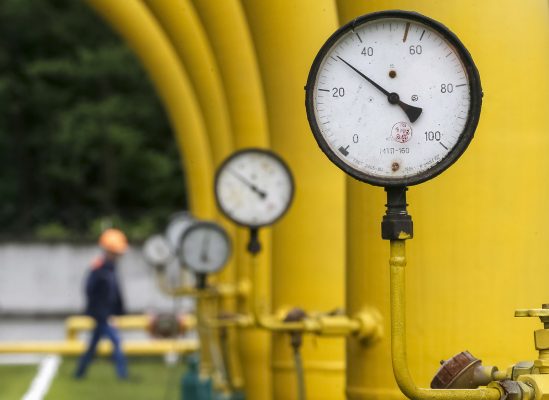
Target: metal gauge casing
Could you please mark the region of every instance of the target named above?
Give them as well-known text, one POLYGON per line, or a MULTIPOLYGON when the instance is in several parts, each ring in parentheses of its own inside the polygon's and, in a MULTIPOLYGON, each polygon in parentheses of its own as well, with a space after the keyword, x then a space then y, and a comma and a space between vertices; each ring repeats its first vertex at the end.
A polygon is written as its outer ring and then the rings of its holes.
POLYGON ((274 224, 278 220, 287 212, 294 196, 294 181, 290 169, 282 159, 272 151, 256 148, 250 148, 235 152, 223 162, 216 173, 215 182, 215 192, 217 205, 225 216, 237 224, 246 227, 257 228, 274 224))
POLYGON ((184 232, 178 252, 178 256, 181 264, 198 274, 209 274, 217 272, 228 262, 231 252, 231 244, 229 236, 223 228, 217 223, 204 221, 201 221, 194 224, 184 232))
POLYGON ((403 11, 383 11, 359 17, 337 30, 321 48, 312 65, 306 86, 306 108, 308 120, 318 145, 331 161, 348 174, 361 181, 378 186, 406 186, 418 184, 433 178, 453 164, 465 151, 472 139, 479 120, 482 101, 482 91, 479 74, 470 54, 458 37, 442 24, 418 13, 403 11))
POLYGON ((142 251, 147 263, 153 266, 165 266, 172 260, 173 256, 172 250, 170 245, 164 236, 159 234, 157 234, 150 237, 145 241, 142 251))

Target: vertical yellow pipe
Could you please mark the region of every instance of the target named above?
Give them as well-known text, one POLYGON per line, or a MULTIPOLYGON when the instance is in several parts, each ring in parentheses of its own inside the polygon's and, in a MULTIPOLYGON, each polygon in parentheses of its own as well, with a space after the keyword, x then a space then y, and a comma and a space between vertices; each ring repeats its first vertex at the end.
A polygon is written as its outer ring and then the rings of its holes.
MULTIPOLYGON (((265 92, 272 146, 287 161, 295 176, 296 184, 296 197, 290 213, 273 228, 272 274, 273 308, 294 305, 310 309, 329 309, 343 304, 344 266, 344 180, 319 151, 309 130, 304 110, 304 86, 309 68, 318 49, 326 38, 337 26, 335 3, 329 0, 272 0, 266 1, 242 0, 254 41, 265 92)), ((303 352, 307 391, 312 400, 343 398, 343 341, 338 339, 318 339, 306 337, 303 352)), ((278 399, 294 399, 297 392, 292 355, 288 335, 276 334, 273 338, 273 398, 278 399)))
MULTIPOLYGON (((187 71, 203 116, 211 150, 214 168, 222 162, 233 150, 233 141, 228 110, 222 83, 215 58, 201 23, 192 5, 189 0, 143 0, 157 19, 169 38, 179 58, 180 62, 187 71)), ((234 263, 230 262, 216 277, 217 281, 235 282, 235 272, 234 263)), ((235 234, 233 225, 224 222, 224 226, 233 238, 235 234)), ((232 304, 225 303, 224 308, 233 308, 232 304)))
POLYGON ((211 192, 213 168, 209 145, 202 116, 187 74, 178 61, 177 57, 161 29, 145 7, 137 0, 127 0, 123 2, 106 0, 87 0, 90 6, 96 10, 128 43, 140 59, 154 84, 158 94, 163 102, 173 127, 182 156, 182 161, 188 184, 187 189, 192 212, 200 218, 212 218, 216 209, 211 192))
MULTIPOLYGON (((269 147, 269 138, 264 95, 255 51, 244 12, 238 0, 192 0, 195 8, 202 22, 218 65, 226 96, 228 109, 230 113, 235 148, 254 147, 269 147)), ((270 360, 270 335, 264 331, 254 330, 242 330, 239 334, 239 348, 242 359, 246 394, 248 399, 268 399, 271 392, 271 376, 269 372, 270 360)), ((270 298, 270 231, 264 229, 261 233, 263 249, 258 258, 257 272, 262 283, 261 288, 256 288, 264 298, 270 298)), ((249 257, 245 250, 248 239, 248 232, 244 229, 238 228, 235 252, 238 282, 249 278, 249 257)), ((240 302, 238 310, 242 313, 247 313, 246 303, 240 302)))
MULTIPOLYGON (((389 9, 401 9, 417 11, 443 22, 459 36, 471 52, 479 69, 485 94, 480 124, 475 137, 468 150, 454 166, 434 180, 409 190, 408 199, 415 226, 415 239, 409 243, 408 264, 414 266, 407 276, 408 338, 410 369, 418 386, 427 387, 439 365, 439 361, 467 349, 491 365, 505 366, 517 360, 536 358, 528 337, 537 325, 524 326, 513 321, 512 312, 518 306, 546 302, 549 270, 539 249, 547 246, 546 223, 549 219, 549 186, 540 183, 549 180, 549 170, 546 165, 549 137, 545 121, 549 103, 547 95, 548 47, 547 1, 483 0, 372 0, 368 1, 338 0, 339 14, 342 23, 367 12, 389 9), (500 343, 514 343, 502 347, 500 343)), ((389 331, 389 272, 386 267, 387 244, 380 239, 380 222, 384 211, 385 195, 383 190, 348 180, 347 251, 347 307, 352 314, 367 304, 377 307, 385 316, 385 331, 389 331)), ((347 345, 347 390, 349 399, 403 399, 392 374, 389 335, 376 346, 366 349, 350 338, 347 345)))
POLYGON ((203 114, 210 142, 215 167, 230 154, 233 148, 233 141, 228 110, 220 74, 210 44, 193 6, 189 0, 143 0, 158 20, 169 38, 182 64, 187 71, 192 85, 203 114))

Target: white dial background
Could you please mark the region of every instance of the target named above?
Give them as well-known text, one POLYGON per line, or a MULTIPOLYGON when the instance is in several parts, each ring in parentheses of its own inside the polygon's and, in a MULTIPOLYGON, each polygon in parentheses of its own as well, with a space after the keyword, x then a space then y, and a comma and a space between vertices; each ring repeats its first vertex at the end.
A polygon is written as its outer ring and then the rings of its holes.
POLYGON ((293 191, 293 180, 285 166, 276 158, 267 152, 251 150, 242 152, 230 159, 224 165, 220 171, 216 183, 216 194, 220 207, 226 215, 241 225, 250 226, 262 226, 271 224, 286 212, 292 199, 293 191))
POLYGON ((322 135, 334 154, 354 169, 370 176, 382 178, 407 178, 428 170, 441 161, 453 148, 464 130, 470 109, 470 88, 467 74, 455 48, 439 33, 427 26, 417 22, 400 18, 388 18, 367 22, 349 31, 338 40, 327 53, 320 65, 313 88, 314 110, 316 121, 322 135), (386 95, 348 66, 341 59, 347 62, 388 91, 397 93, 403 103, 423 109, 417 121, 412 122, 400 106, 389 103, 386 95))
POLYGON ((154 266, 165 266, 171 261, 173 256, 172 249, 166 238, 162 235, 156 234, 147 239, 143 246, 143 253, 145 258, 148 263, 154 266))
POLYGON ((225 265, 228 260, 230 252, 230 245, 226 235, 221 231, 207 224, 202 225, 198 225, 189 230, 183 237, 180 250, 180 259, 183 265, 198 273, 212 273, 216 272, 225 265))

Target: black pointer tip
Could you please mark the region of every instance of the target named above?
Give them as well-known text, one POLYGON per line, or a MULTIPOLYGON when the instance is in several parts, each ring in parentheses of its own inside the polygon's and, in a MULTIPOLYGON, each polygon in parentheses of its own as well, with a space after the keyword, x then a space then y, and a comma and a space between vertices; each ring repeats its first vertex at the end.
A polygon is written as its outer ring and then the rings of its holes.
POLYGON ((406 106, 408 107, 403 107, 403 109, 408 117, 411 123, 414 123, 419 118, 422 113, 422 109, 420 108, 415 107, 411 106, 406 106))

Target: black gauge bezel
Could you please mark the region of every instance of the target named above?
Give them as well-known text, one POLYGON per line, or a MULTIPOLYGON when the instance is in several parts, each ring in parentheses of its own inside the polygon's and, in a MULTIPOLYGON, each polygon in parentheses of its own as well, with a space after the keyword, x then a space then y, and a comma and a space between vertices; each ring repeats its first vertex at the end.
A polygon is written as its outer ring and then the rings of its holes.
POLYGON ((279 155, 268 149, 258 148, 252 147, 254 148, 246 148, 235 152, 225 159, 217 169, 214 182, 214 190, 217 207, 223 214, 228 219, 240 226, 256 229, 263 227, 272 225, 279 221, 288 211, 293 201, 295 193, 295 182, 291 171, 288 165, 279 155), (285 207, 277 217, 271 220, 261 224, 251 224, 233 217, 228 212, 223 206, 218 189, 219 178, 226 166, 236 158, 240 157, 247 154, 259 154, 268 156, 281 165, 289 178, 290 188, 290 193, 288 201, 285 207))
POLYGON ((314 136, 320 148, 333 163, 346 173, 358 180, 372 185, 385 187, 408 186, 419 184, 435 177, 451 166, 465 151, 473 138, 480 117, 483 95, 479 73, 469 52, 457 36, 441 23, 416 12, 397 10, 391 10, 367 14, 359 17, 341 27, 327 40, 318 53, 313 62, 305 88, 306 93, 305 102, 307 117, 314 136), (412 176, 392 178, 388 177, 381 177, 366 173, 353 167, 340 158, 329 146, 320 130, 315 116, 314 103, 314 90, 318 72, 325 57, 339 39, 348 33, 353 31, 359 26, 373 21, 391 18, 403 19, 422 24, 442 35, 455 49, 463 64, 468 77, 470 88, 470 104, 468 117, 465 126, 456 144, 448 154, 439 162, 430 168, 412 176))
POLYGON ((197 221, 185 231, 181 238, 177 257, 181 265, 187 268, 197 274, 210 274, 217 273, 225 267, 229 260, 232 254, 232 242, 226 230, 218 223, 210 221, 197 221), (184 252, 182 251, 184 243, 187 239, 195 230, 209 229, 221 234, 227 245, 227 253, 221 264, 211 271, 199 271, 196 267, 191 265, 186 261, 184 252))

